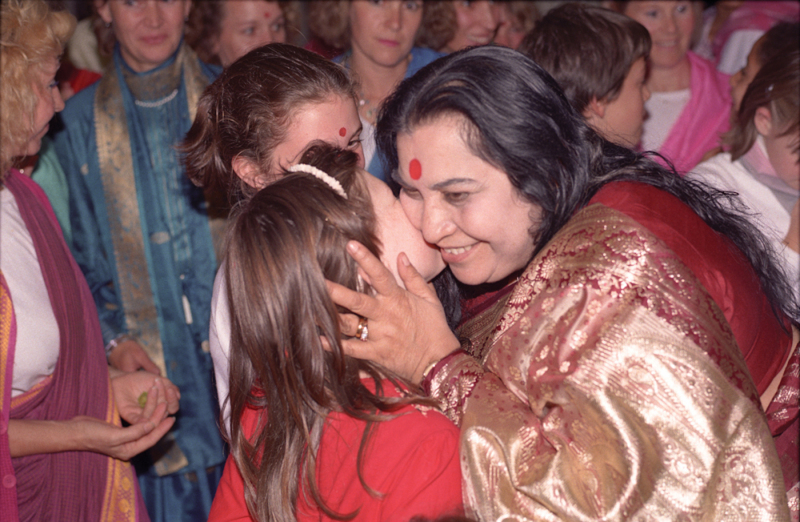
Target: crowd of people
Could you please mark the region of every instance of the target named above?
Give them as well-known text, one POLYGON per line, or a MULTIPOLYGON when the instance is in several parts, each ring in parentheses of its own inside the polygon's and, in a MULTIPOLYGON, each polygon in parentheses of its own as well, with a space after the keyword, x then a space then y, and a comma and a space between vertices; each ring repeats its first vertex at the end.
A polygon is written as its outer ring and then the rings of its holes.
POLYGON ((800 520, 800 4, 794 1, 738 2, 660 1, 593 2, 455 1, 86 0, 80 23, 59 1, 2 0, 0 47, 0 521, 78 520, 187 521, 400 520, 800 520))

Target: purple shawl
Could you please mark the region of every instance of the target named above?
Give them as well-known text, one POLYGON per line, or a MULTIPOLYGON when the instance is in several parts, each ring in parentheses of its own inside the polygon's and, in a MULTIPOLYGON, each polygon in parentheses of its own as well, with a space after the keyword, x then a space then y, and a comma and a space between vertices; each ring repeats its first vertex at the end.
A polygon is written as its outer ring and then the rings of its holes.
POLYGON ((10 399, 15 344, 13 308, 4 278, 0 306, 0 368, 2 372, 2 413, 0 429, 0 520, 148 520, 134 471, 130 464, 93 452, 75 451, 10 458, 7 429, 8 419, 33 419, 66 420, 79 415, 91 416, 118 425, 120 420, 113 397, 96 308, 91 293, 64 240, 46 196, 36 184, 13 169, 6 178, 5 186, 14 195, 22 217, 33 241, 60 334, 59 358, 52 375, 24 394, 10 399))

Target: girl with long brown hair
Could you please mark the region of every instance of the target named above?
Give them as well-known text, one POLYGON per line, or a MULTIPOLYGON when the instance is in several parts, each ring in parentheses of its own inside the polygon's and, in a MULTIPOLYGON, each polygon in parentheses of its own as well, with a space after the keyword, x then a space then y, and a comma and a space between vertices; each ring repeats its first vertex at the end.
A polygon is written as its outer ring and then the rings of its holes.
MULTIPOLYGON (((359 276, 357 264, 346 252, 347 241, 358 240, 379 257, 381 248, 366 172, 358 167, 358 155, 326 145, 314 145, 304 153, 299 163, 244 204, 230 232, 224 269, 232 327, 230 364, 231 454, 212 508, 210 520, 327 520, 331 519, 408 520, 415 515, 434 516, 461 512, 461 478, 457 448, 458 431, 405 381, 376 364, 346 356, 342 349, 338 311, 327 293, 326 279, 367 294, 371 287, 359 276)), ((362 324, 361 339, 366 340, 368 333, 362 324)))
MULTIPOLYGON (((209 192, 225 195, 237 209, 265 186, 281 177, 286 168, 298 162, 310 145, 318 141, 351 151, 358 156, 358 166, 364 166, 361 138, 362 128, 355 101, 355 92, 344 68, 310 51, 287 44, 270 44, 253 50, 230 66, 201 96, 195 121, 182 145, 187 176, 209 192)), ((376 216, 387 265, 396 267, 397 254, 404 251, 418 272, 428 281, 445 268, 439 251, 421 241, 421 234, 410 223, 386 184, 374 177, 366 179, 376 216)), ((219 402, 224 424, 229 427, 230 409, 228 399, 230 323, 223 270, 219 270, 214 283, 209 338, 219 402)))

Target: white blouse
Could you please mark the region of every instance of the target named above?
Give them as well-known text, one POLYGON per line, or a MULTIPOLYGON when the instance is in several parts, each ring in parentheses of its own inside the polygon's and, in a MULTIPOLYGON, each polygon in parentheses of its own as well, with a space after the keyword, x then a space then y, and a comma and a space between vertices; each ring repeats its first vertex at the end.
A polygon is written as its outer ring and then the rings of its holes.
POLYGON ((17 329, 12 382, 12 397, 19 396, 53 373, 59 355, 60 335, 31 236, 22 219, 16 200, 7 188, 0 191, 0 266, 10 291, 16 319, 17 329))

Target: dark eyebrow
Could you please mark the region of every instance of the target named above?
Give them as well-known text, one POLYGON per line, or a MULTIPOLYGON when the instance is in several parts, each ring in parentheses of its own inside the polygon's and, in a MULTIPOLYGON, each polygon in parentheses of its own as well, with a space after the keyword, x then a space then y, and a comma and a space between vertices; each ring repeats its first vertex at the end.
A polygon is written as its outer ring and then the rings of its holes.
POLYGON ((453 179, 446 180, 431 186, 431 189, 439 191, 447 188, 453 185, 462 184, 466 183, 469 184, 474 184, 475 180, 468 178, 451 178, 453 179))
MULTIPOLYGON (((440 182, 430 187, 433 190, 440 191, 454 185, 465 183, 472 184, 476 183, 475 180, 468 178, 454 178, 440 182)), ((409 185, 402 180, 397 169, 395 169, 390 174, 391 179, 395 182, 402 188, 407 189, 412 189, 409 185)))

